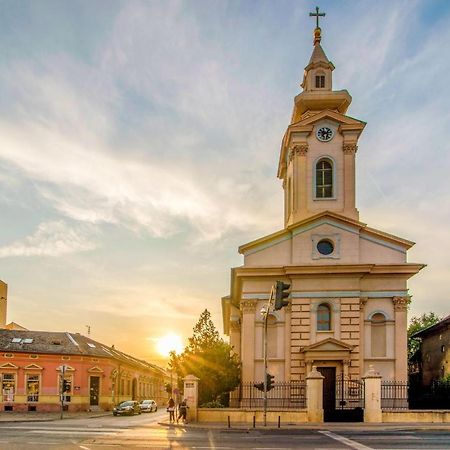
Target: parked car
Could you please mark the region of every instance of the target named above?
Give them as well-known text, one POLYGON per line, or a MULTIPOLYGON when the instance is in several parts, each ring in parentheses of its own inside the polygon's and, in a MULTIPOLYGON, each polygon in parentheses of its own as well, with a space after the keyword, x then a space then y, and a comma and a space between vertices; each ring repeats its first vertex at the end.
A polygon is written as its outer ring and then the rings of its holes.
POLYGON ((130 400, 132 401, 125 401, 116 406, 113 410, 113 414, 114 416, 121 415, 128 415, 141 414, 141 409, 140 404, 136 401, 134 401, 130 400))
POLYGON ((144 400, 140 402, 141 411, 144 412, 151 412, 155 411, 156 412, 158 408, 156 402, 153 400, 144 400))

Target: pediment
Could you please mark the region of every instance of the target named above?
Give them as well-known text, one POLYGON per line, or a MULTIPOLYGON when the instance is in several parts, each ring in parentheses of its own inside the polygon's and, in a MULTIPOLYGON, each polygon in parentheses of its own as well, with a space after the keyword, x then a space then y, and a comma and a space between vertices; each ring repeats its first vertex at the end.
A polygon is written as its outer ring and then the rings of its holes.
POLYGON ((0 364, 0 369, 15 369, 15 370, 19 369, 19 367, 12 363, 8 362, 9 363, 5 363, 1 365, 0 364))
MULTIPOLYGON (((66 370, 65 368, 65 372, 72 372, 76 370, 71 366, 67 365, 66 365, 65 364, 66 370)), ((60 366, 55 369, 59 372, 61 372, 62 368, 62 366, 60 366)))
POLYGON ((89 369, 88 370, 89 373, 103 373, 104 371, 100 368, 98 366, 94 366, 89 369))
POLYGON ((343 351, 350 352, 356 347, 346 343, 333 338, 328 338, 323 340, 302 348, 299 351, 304 353, 313 351, 317 352, 324 351, 322 352, 338 351, 342 352, 343 351))
POLYGON ((414 245, 414 243, 405 239, 368 227, 365 223, 352 219, 330 211, 324 211, 320 213, 295 223, 284 229, 245 244, 239 247, 239 253, 244 255, 263 250, 269 246, 275 245, 292 237, 320 226, 326 224, 333 226, 342 230, 359 234, 366 239, 381 243, 387 246, 391 245, 400 250, 405 251, 414 245))
POLYGON ((43 367, 40 366, 36 364, 30 364, 26 366, 23 368, 26 370, 43 370, 43 367))

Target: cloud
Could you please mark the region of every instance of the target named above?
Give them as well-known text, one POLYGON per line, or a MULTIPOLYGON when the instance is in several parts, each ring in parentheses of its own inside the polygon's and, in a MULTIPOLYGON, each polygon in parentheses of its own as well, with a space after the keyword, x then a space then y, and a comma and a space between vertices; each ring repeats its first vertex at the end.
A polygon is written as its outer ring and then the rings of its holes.
POLYGON ((0 258, 16 256, 46 256, 55 257, 67 254, 91 250, 96 247, 95 243, 91 241, 89 237, 92 233, 91 227, 81 226, 72 228, 62 221, 54 221, 40 224, 35 233, 21 240, 16 241, 6 246, 0 247, 0 258))

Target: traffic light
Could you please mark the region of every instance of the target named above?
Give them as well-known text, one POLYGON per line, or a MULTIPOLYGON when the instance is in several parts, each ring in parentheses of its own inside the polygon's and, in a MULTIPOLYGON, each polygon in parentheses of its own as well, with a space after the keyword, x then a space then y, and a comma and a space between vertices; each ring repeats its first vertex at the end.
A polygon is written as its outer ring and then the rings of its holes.
POLYGON ((274 384, 274 376, 268 373, 266 375, 266 390, 269 391, 274 387, 273 382, 274 384))
POLYGON ((70 391, 71 389, 70 381, 63 379, 62 388, 62 393, 65 393, 70 391))
POLYGON ((264 383, 262 382, 260 383, 254 383, 254 385, 253 386, 259 390, 262 391, 264 391, 264 383))
POLYGON ((277 281, 276 283, 275 302, 274 310, 279 310, 288 305, 290 303, 287 301, 283 299, 287 298, 290 294, 288 291, 290 287, 290 284, 287 284, 281 281, 277 281))

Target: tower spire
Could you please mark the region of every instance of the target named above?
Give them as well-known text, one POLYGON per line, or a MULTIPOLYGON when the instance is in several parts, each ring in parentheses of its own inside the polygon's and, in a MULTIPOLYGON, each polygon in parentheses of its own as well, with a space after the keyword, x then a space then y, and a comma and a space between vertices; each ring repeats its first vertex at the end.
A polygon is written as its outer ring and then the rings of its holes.
POLYGON ((313 34, 314 36, 314 40, 313 42, 314 46, 321 43, 321 29, 319 25, 319 17, 325 17, 327 13, 323 12, 319 12, 319 8, 320 7, 316 6, 316 12, 310 12, 309 15, 311 17, 316 17, 316 27, 313 34))

